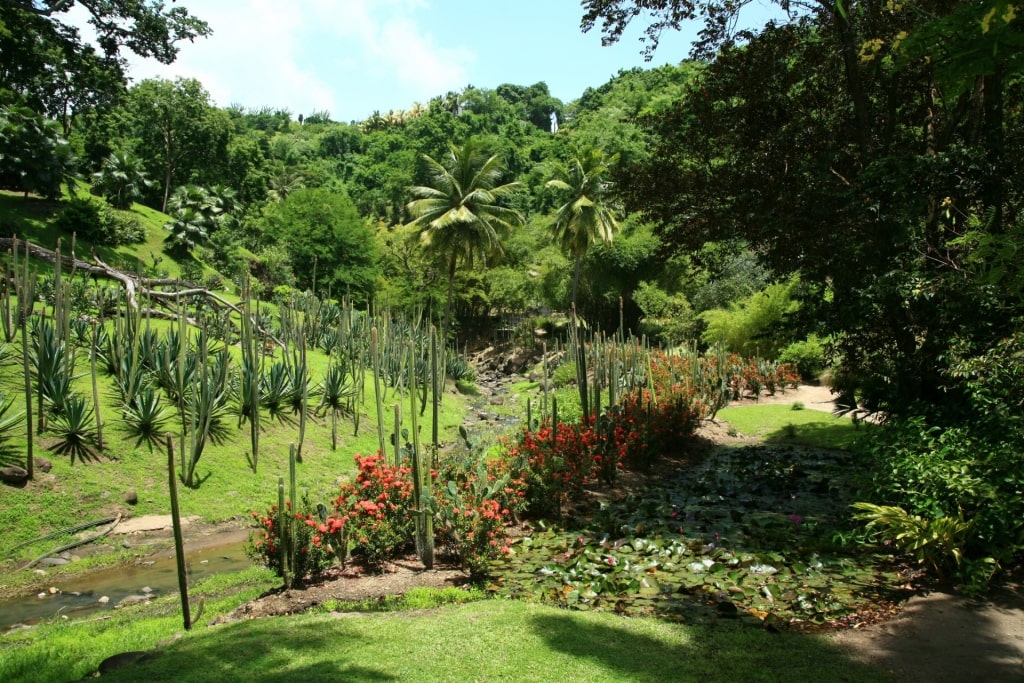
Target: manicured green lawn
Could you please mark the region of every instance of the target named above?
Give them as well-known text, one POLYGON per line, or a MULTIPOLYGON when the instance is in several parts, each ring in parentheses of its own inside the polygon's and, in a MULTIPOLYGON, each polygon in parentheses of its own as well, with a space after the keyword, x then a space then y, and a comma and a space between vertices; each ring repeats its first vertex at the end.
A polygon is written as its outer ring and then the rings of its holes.
MULTIPOLYGON (((421 611, 368 614, 322 613, 234 622, 215 626, 200 626, 138 664, 103 675, 104 681, 453 681, 505 681, 514 682, 577 681, 619 683, 773 681, 884 681, 882 673, 854 663, 820 637, 770 633, 764 630, 731 623, 695 626, 642 618, 624 618, 614 614, 569 611, 523 601, 488 600, 421 611)), ((0 639, 0 680, 38 682, 75 680, 95 669, 105 657, 124 651, 149 649, 181 628, 172 616, 146 620, 139 611, 135 618, 119 615, 108 621, 80 625, 56 624, 29 638, 8 635, 0 639)), ((254 585, 232 599, 212 604, 204 620, 257 591, 254 585)), ((165 602, 145 609, 172 611, 165 602)))

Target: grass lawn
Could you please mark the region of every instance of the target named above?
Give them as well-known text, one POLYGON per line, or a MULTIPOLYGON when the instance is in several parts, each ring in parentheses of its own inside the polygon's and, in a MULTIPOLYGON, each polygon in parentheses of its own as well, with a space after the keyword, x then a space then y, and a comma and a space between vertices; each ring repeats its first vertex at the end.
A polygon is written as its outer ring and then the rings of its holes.
POLYGON ((858 440, 869 434, 872 427, 871 423, 855 422, 847 417, 839 417, 823 411, 795 408, 789 405, 753 405, 721 409, 716 416, 718 420, 727 422, 736 433, 760 438, 770 444, 784 444, 847 450, 858 440))
MULTIPOLYGON (((882 673, 851 661, 821 637, 778 634, 730 623, 694 626, 642 618, 625 618, 609 613, 575 612, 523 601, 487 600, 417 611, 368 614, 321 613, 232 622, 215 626, 200 626, 136 664, 102 675, 108 681, 471 681, 701 682, 762 681, 884 681, 882 673)), ((149 649, 181 629, 170 598, 156 604, 115 615, 111 620, 75 625, 66 622, 37 628, 35 632, 0 636, 0 679, 7 681, 68 681, 86 675, 108 656, 125 651, 149 649)), ((252 596, 260 587, 260 576, 253 570, 246 585, 228 598, 211 599, 203 622, 252 596)))

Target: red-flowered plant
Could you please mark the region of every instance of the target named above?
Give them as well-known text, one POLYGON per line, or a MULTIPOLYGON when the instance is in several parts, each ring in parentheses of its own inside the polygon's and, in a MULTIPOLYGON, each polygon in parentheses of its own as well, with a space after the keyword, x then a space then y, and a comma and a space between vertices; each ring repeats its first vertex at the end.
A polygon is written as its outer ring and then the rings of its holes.
POLYGON ((509 552, 505 526, 524 508, 526 482, 521 476, 513 476, 507 462, 500 460, 485 461, 471 454, 463 458, 450 458, 441 463, 437 481, 445 483, 439 487, 434 500, 436 515, 434 529, 441 548, 456 560, 472 575, 479 575, 485 572, 489 562, 501 554, 509 552))
POLYGON ((284 577, 284 568, 287 563, 296 582, 314 579, 334 563, 336 556, 344 546, 344 520, 336 519, 319 520, 311 514, 305 500, 299 512, 292 512, 291 501, 286 501, 283 516, 275 503, 265 513, 251 512, 257 528, 250 536, 246 549, 247 555, 256 561, 268 567, 280 577, 284 577))
POLYGON ((389 559, 411 546, 415 522, 411 513, 412 485, 411 468, 405 466, 397 467, 389 464, 380 452, 374 455, 355 456, 358 472, 354 482, 342 484, 340 494, 334 501, 336 517, 345 518, 352 555, 360 557, 368 566, 379 568, 389 559))

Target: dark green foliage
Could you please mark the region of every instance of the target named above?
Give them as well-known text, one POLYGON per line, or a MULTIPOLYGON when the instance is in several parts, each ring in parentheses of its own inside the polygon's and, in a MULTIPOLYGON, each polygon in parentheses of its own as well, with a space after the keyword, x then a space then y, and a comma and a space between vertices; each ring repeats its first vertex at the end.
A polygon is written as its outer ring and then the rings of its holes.
POLYGON ((60 195, 62 182, 75 176, 77 162, 67 142, 60 134, 58 126, 25 106, 0 106, 0 188, 38 194, 53 200, 60 195))
POLYGON ((146 189, 152 186, 141 158, 127 151, 113 151, 104 159, 100 170, 93 174, 92 192, 103 197, 116 209, 129 210, 134 202, 142 199, 146 189))
POLYGON ((137 393, 129 404, 125 405, 122 409, 122 419, 129 437, 136 439, 136 446, 145 443, 151 452, 155 445, 160 445, 166 433, 166 427, 171 415, 162 402, 161 396, 151 387, 146 387, 137 393))
MULTIPOLYGON (((961 579, 976 582, 980 577, 970 576, 970 569, 987 557, 1006 567, 1024 546, 1024 435, 1007 425, 1000 431, 981 431, 969 425, 951 428, 930 426, 924 418, 918 417, 888 423, 876 437, 864 444, 874 467, 874 499, 884 504, 903 507, 910 515, 918 515, 930 520, 961 517, 971 525, 961 549, 966 563, 961 579)), ((985 581, 992 571, 985 568, 985 581)))
POLYGON ((376 242, 372 231, 360 217, 351 201, 342 193, 319 189, 301 189, 291 193, 284 201, 268 207, 263 218, 264 232, 284 249, 293 264, 302 264, 295 271, 297 286, 301 289, 313 289, 314 283, 318 292, 330 290, 336 293, 347 293, 358 303, 368 301, 372 296, 378 272, 376 242))
POLYGON ((781 350, 778 356, 778 361, 796 366, 801 378, 805 381, 816 380, 825 369, 825 346, 824 341, 813 335, 804 340, 794 342, 781 350))
POLYGON ((99 455, 93 447, 96 441, 95 423, 92 408, 82 396, 68 395, 50 424, 52 433, 58 441, 52 446, 52 450, 59 454, 69 454, 73 463, 76 458, 81 461, 96 459, 99 455))

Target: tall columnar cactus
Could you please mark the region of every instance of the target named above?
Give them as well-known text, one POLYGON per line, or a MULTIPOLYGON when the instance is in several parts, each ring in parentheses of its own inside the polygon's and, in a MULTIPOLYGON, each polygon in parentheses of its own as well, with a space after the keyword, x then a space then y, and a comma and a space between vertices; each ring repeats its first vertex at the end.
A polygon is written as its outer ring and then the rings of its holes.
POLYGON ((439 376, 438 358, 437 331, 435 326, 431 324, 429 337, 430 349, 431 397, 432 401, 432 422, 431 437, 432 459, 436 460, 439 447, 439 417, 440 393, 443 386, 443 377, 439 376))
POLYGON ((169 433, 166 437, 166 446, 168 457, 168 477, 171 512, 179 590, 183 613, 184 629, 190 630, 192 623, 192 618, 188 594, 188 584, 179 507, 178 501, 172 437, 169 433))
POLYGON ((410 341, 408 345, 410 368, 409 377, 410 385, 409 389, 410 401, 412 441, 413 504, 416 529, 416 548, 421 561, 427 569, 432 569, 434 558, 433 513, 433 502, 430 490, 431 475, 429 465, 424 459, 419 436, 417 401, 416 376, 414 358, 414 344, 410 341))
POLYGON ((383 399, 381 391, 380 375, 379 336, 378 328, 375 325, 371 330, 371 355, 373 367, 373 378, 377 419, 379 444, 379 448, 382 454, 385 452, 384 421, 383 410, 383 399))
POLYGON ((252 292, 250 280, 247 275, 243 293, 243 308, 241 320, 242 374, 240 390, 242 397, 241 405, 248 406, 248 418, 250 426, 251 464, 253 472, 257 471, 259 452, 260 418, 260 374, 261 354, 253 323, 252 292))
POLYGON ((16 282, 16 292, 18 300, 18 325, 20 329, 22 350, 23 371, 26 405, 26 469, 30 480, 34 475, 33 396, 31 376, 28 331, 28 322, 32 315, 35 298, 35 287, 36 281, 35 274, 29 271, 29 245, 25 241, 25 257, 23 270, 18 276, 17 251, 17 241, 15 240, 14 247, 16 282))

